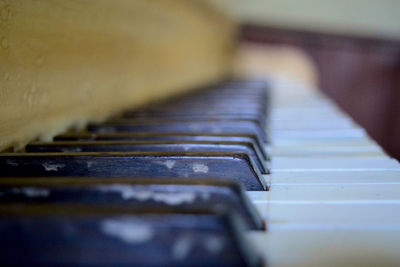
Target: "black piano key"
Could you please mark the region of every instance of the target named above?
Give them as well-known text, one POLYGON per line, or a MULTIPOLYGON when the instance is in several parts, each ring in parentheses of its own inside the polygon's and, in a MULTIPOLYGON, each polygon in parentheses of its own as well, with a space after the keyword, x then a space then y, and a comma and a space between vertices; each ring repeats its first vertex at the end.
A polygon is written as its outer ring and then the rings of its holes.
POLYGON ((124 118, 144 118, 148 119, 161 118, 177 119, 177 118, 200 119, 208 118, 229 119, 250 119, 257 120, 264 129, 266 119, 267 105, 267 92, 263 86, 256 91, 248 89, 228 88, 224 89, 220 88, 213 90, 200 91, 173 98, 150 105, 138 110, 126 111, 123 115, 124 118))
POLYGON ((236 114, 238 110, 243 110, 244 114, 253 114, 255 113, 266 114, 268 106, 262 98, 256 99, 246 99, 246 96, 239 96, 235 98, 229 97, 223 97, 223 99, 218 98, 214 97, 210 97, 198 96, 200 97, 184 98, 186 99, 175 100, 172 102, 163 103, 159 103, 147 106, 138 111, 159 112, 179 111, 185 112, 192 113, 196 111, 204 112, 205 111, 211 111, 216 114, 221 113, 232 113, 236 114))
POLYGON ((207 115, 207 117, 212 117, 212 115, 224 114, 233 116, 240 112, 237 111, 243 111, 242 116, 252 117, 251 119, 262 117, 263 121, 267 117, 264 111, 265 107, 254 107, 254 105, 243 106, 239 105, 233 105, 229 107, 224 108, 220 106, 211 106, 207 105, 207 106, 200 105, 200 106, 189 104, 187 105, 173 105, 153 110, 150 114, 157 115, 163 113, 166 115, 172 115, 177 116, 183 113, 190 115, 207 115))
POLYGON ((168 133, 179 132, 203 134, 206 133, 221 133, 234 135, 237 134, 251 134, 256 136, 259 143, 264 144, 267 140, 267 138, 264 130, 258 124, 258 123, 252 120, 207 120, 185 121, 175 121, 137 122, 131 121, 122 121, 114 123, 92 124, 88 126, 88 132, 101 133, 130 132, 151 132, 168 133))
MULTIPOLYGON (((121 116, 125 119, 133 119, 131 118, 140 119, 157 119, 159 120, 164 119, 169 121, 188 120, 193 120, 191 121, 200 120, 208 120, 212 119, 219 120, 233 120, 237 119, 244 120, 252 120, 257 121, 261 128, 265 128, 266 124, 266 119, 263 114, 247 113, 242 112, 232 113, 214 112, 210 110, 200 112, 189 112, 185 111, 185 113, 179 112, 167 112, 163 111, 161 112, 139 111, 126 112, 121 116)), ((120 119, 121 117, 116 117, 108 121, 113 121, 113 119, 120 119)))
POLYGON ((196 106, 208 106, 221 107, 222 110, 225 107, 233 107, 234 105, 243 106, 248 106, 251 110, 255 107, 261 106, 266 107, 265 101, 262 96, 248 96, 244 95, 230 96, 220 96, 208 95, 204 94, 206 95, 201 95, 183 98, 172 101, 166 103, 162 103, 156 106, 154 105, 150 108, 153 110, 158 110, 175 105, 179 106, 184 105, 190 108, 193 107, 188 104, 192 103, 196 106))
POLYGON ((112 133, 98 133, 81 132, 77 133, 71 133, 59 135, 54 138, 55 141, 108 141, 112 140, 115 141, 119 140, 130 141, 192 141, 215 142, 249 142, 253 144, 261 154, 264 160, 268 160, 267 154, 263 145, 259 143, 257 138, 255 135, 247 134, 240 135, 218 134, 204 133, 206 134, 186 133, 139 133, 141 132, 133 133, 126 132, 112 133))
POLYGON ((266 190, 267 184, 262 175, 255 166, 251 158, 246 153, 228 152, 187 152, 183 153, 179 152, 170 153, 162 152, 105 152, 101 153, 95 152, 88 153, 8 153, 0 154, 0 177, 11 176, 17 177, 32 176, 52 176, 101 177, 107 176, 112 177, 127 177, 138 178, 143 177, 195 179, 196 178, 213 178, 225 180, 233 180, 239 182, 248 190, 266 190))
POLYGON ((26 152, 190 152, 242 152, 250 155, 261 173, 265 174, 269 173, 261 153, 251 142, 226 142, 180 141, 110 141, 96 142, 57 142, 33 143, 26 146, 26 152))
POLYGON ((240 82, 233 82, 221 84, 211 86, 207 88, 200 88, 200 90, 193 91, 180 96, 181 97, 175 97, 167 100, 164 102, 172 102, 178 99, 184 99, 192 97, 195 98, 203 96, 207 96, 220 97, 222 98, 234 96, 246 97, 250 96, 263 97, 268 98, 268 89, 269 85, 264 82, 257 83, 259 84, 244 82, 246 83, 240 82))
POLYGON ((80 204, 125 206, 132 210, 163 209, 167 211, 176 209, 183 210, 188 213, 192 210, 221 210, 234 211, 241 216, 247 228, 255 230, 264 230, 265 226, 263 220, 251 204, 241 186, 235 182, 212 180, 182 180, 138 179, 134 180, 117 178, 113 179, 101 178, 96 179, 82 178, 78 181, 72 178, 36 178, 7 179, 0 179, 0 205, 9 203, 40 204, 80 204))
POLYGON ((82 209, 76 209, 75 215, 70 213, 62 214, 62 210, 40 207, 32 214, 30 205, 19 209, 21 214, 0 214, 0 256, 3 265, 46 266, 123 266, 127 265, 136 266, 263 266, 260 258, 246 241, 243 236, 243 227, 231 216, 206 213, 202 214, 108 214, 93 214, 93 210, 86 210, 82 215, 82 209))
POLYGON ((189 110, 189 112, 192 110, 203 110, 203 111, 208 109, 217 112, 217 111, 221 112, 222 111, 227 112, 232 111, 236 112, 238 110, 234 108, 239 108, 239 110, 246 110, 263 112, 265 109, 265 105, 262 101, 242 100, 240 101, 232 99, 222 100, 213 98, 215 99, 204 99, 204 101, 200 101, 197 99, 185 99, 180 101, 176 101, 172 104, 166 105, 158 105, 157 108, 153 108, 153 110, 176 110, 184 108, 189 110))
POLYGON ((260 90, 256 91, 252 90, 224 89, 215 89, 213 90, 203 90, 192 92, 171 98, 166 99, 152 103, 143 108, 149 109, 161 107, 169 105, 183 103, 188 100, 194 101, 197 103, 204 103, 209 100, 215 102, 219 101, 222 103, 227 103, 232 102, 243 103, 254 102, 263 104, 268 103, 268 94, 267 90, 260 90))
MULTIPOLYGON (((265 172, 264 161, 267 157, 264 147, 267 138, 265 132, 268 108, 268 95, 265 82, 230 81, 196 92, 158 102, 139 110, 127 111, 121 118, 114 118, 103 124, 92 124, 83 138, 97 140, 91 144, 32 144, 26 151, 42 151, 37 153, 1 154, 0 159, 0 233, 4 242, 0 241, 0 258, 10 260, 6 263, 48 265, 96 265, 197 266, 261 266, 261 261, 243 241, 234 219, 229 216, 215 215, 215 203, 228 209, 234 208, 244 219, 249 229, 260 229, 262 221, 241 191, 227 181, 239 181, 249 190, 263 190, 267 185, 259 170, 265 172), (151 226, 152 231, 151 242, 137 242, 132 232, 141 232, 131 225, 144 218, 148 220, 140 226, 151 226), (181 195, 195 194, 194 200, 189 203, 160 205, 159 196, 174 196, 176 200, 181 195), (109 218, 123 221, 112 229, 124 235, 99 233, 97 226, 109 218), (153 141, 153 144, 106 144, 100 140, 153 141), (188 150, 193 152, 181 152, 187 148, 164 141, 193 141, 188 150), (229 246, 216 246, 216 234, 222 236, 229 246), (48 153, 43 151, 74 151, 84 151, 84 153, 48 153), (186 253, 183 258, 174 253, 176 248, 186 253), (229 144, 220 142, 245 142, 247 145, 229 144), (123 198, 123 192, 129 192, 131 199, 123 198), (211 142, 219 142, 219 149, 227 152, 217 153, 217 144, 211 142), (140 194, 141 198, 133 199, 131 194, 140 194), (155 196, 143 201, 143 195, 155 196), (225 226, 222 230, 215 228, 216 224, 225 226), (158 184, 154 184, 154 177, 159 177, 158 184), (208 213, 204 207, 211 209, 214 213, 208 213), (129 151, 146 151, 141 154, 129 151), (207 238, 212 233, 212 242, 207 238), (22 248, 24 257, 19 257, 22 248)), ((74 136, 83 141, 81 133, 74 136)))
POLYGON ((220 84, 213 85, 213 87, 218 88, 240 89, 243 89, 248 91, 252 90, 257 91, 255 90, 264 91, 269 88, 270 83, 271 82, 265 79, 257 79, 253 78, 251 79, 233 79, 224 81, 219 83, 220 84))

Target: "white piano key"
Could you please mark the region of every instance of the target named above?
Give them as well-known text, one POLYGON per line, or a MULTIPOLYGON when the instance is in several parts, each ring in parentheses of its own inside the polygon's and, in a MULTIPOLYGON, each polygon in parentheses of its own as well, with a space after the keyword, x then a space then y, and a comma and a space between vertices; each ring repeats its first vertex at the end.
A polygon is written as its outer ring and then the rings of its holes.
POLYGON ((375 227, 378 225, 395 226, 400 228, 400 200, 398 204, 375 201, 375 203, 353 203, 353 202, 338 204, 339 203, 325 204, 316 203, 314 204, 295 204, 273 203, 256 203, 256 206, 262 216, 266 219, 269 230, 278 229, 288 229, 291 227, 318 227, 322 229, 327 229, 337 227, 352 227, 357 225, 360 227, 375 227))
POLYGON ((349 118, 349 116, 337 108, 333 106, 327 106, 320 108, 307 107, 299 108, 283 108, 277 107, 271 110, 270 116, 272 121, 287 120, 295 120, 296 118, 303 119, 316 119, 339 118, 349 118))
POLYGON ((296 118, 300 120, 329 120, 346 119, 350 119, 347 115, 336 112, 333 110, 328 110, 324 112, 320 113, 319 112, 317 108, 313 109, 309 108, 306 112, 305 109, 290 109, 290 111, 282 112, 284 111, 278 112, 280 113, 274 112, 276 111, 270 113, 270 121, 274 123, 276 122, 285 121, 296 121, 296 118))
POLYGON ((386 155, 383 150, 379 146, 371 146, 314 146, 278 146, 280 147, 272 146, 271 149, 271 158, 278 157, 325 157, 334 156, 338 157, 343 156, 380 156, 384 156, 386 155))
POLYGON ((287 172, 318 171, 322 172, 341 171, 373 171, 400 170, 400 166, 397 160, 386 157, 376 157, 373 156, 369 157, 327 157, 329 158, 311 157, 304 158, 298 157, 276 157, 272 158, 271 167, 272 165, 271 172, 287 172))
POLYGON ((310 129, 314 130, 327 129, 352 129, 360 127, 351 120, 347 118, 340 118, 338 119, 302 119, 294 120, 296 119, 288 120, 271 121, 270 127, 274 130, 295 130, 300 129, 298 130, 306 129, 304 130, 310 129))
POLYGON ((323 94, 316 90, 311 90, 302 88, 297 85, 293 86, 286 84, 276 84, 274 87, 272 95, 273 95, 272 104, 279 107, 292 106, 312 106, 316 104, 323 104, 323 106, 329 106, 334 104, 330 99, 326 98, 323 94))
POLYGON ((328 204, 355 203, 376 203, 382 201, 382 203, 400 203, 400 182, 382 183, 358 183, 336 184, 319 184, 297 185, 278 185, 272 184, 268 192, 262 191, 248 192, 249 198, 255 203, 271 203, 294 204, 307 204, 324 203, 328 204))
POLYGON ((306 88, 298 83, 277 79, 274 84, 270 129, 272 160, 271 188, 269 192, 248 192, 249 197, 268 221, 268 233, 251 233, 250 236, 266 259, 269 266, 400 266, 400 166, 398 162, 386 156, 376 143, 343 112, 331 101, 317 91, 306 88), (327 126, 333 129, 322 129, 327 126))
POLYGON ((316 172, 311 171, 307 172, 282 172, 272 173, 270 176, 270 180, 273 185, 290 185, 327 184, 345 184, 350 183, 361 184, 359 183, 372 184, 377 183, 381 184, 397 182, 400 182, 400 172, 396 171, 383 171, 375 172, 365 171, 333 172, 316 172))
POLYGON ((316 91, 310 90, 305 90, 291 89, 287 88, 283 89, 279 88, 278 90, 273 90, 272 97, 273 95, 272 102, 273 106, 280 107, 310 107, 322 105, 327 107, 336 105, 332 101, 316 91))
POLYGON ((264 256, 269 267, 302 266, 400 266, 400 256, 399 249, 400 245, 399 230, 388 227, 381 227, 377 229, 361 229, 355 227, 350 229, 324 230, 310 229, 306 232, 304 229, 282 230, 272 230, 265 233, 257 232, 249 232, 248 237, 256 246, 260 254, 264 256))
POLYGON ((276 107, 293 108, 302 108, 306 107, 321 108, 325 107, 334 106, 334 104, 329 100, 324 98, 320 98, 320 99, 316 98, 300 97, 296 99, 285 99, 285 97, 282 97, 282 99, 277 99, 272 101, 272 108, 276 107))
POLYGON ((294 139, 307 140, 316 138, 320 140, 323 139, 337 139, 360 138, 368 138, 368 137, 364 129, 358 128, 354 128, 352 129, 332 129, 296 130, 271 130, 270 136, 272 140, 272 144, 276 140, 283 138, 289 138, 294 139))
POLYGON ((319 91, 313 88, 307 87, 306 87, 300 83, 297 83, 292 81, 274 80, 271 84, 275 99, 281 96, 284 97, 284 96, 293 97, 299 97, 303 96, 308 97, 320 97, 323 95, 319 91))
POLYGON ((318 138, 310 139, 298 138, 294 139, 289 137, 290 138, 284 138, 280 137, 275 139, 272 145, 274 147, 297 147, 302 146, 313 147, 328 148, 340 146, 353 146, 351 147, 360 146, 375 146, 380 148, 374 140, 365 137, 361 138, 340 138, 336 139, 332 138, 331 139, 325 138, 318 138))

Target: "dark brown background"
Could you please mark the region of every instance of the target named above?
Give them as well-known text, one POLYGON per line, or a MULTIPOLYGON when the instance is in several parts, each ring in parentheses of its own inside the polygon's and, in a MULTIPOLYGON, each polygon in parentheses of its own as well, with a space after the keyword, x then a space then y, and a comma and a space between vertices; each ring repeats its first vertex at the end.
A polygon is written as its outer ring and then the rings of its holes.
POLYGON ((315 62, 319 70, 320 89, 330 97, 346 112, 368 131, 369 135, 373 138, 392 156, 400 160, 400 41, 362 37, 285 29, 256 25, 242 25, 241 39, 253 42, 283 45, 292 45, 305 51, 315 62))

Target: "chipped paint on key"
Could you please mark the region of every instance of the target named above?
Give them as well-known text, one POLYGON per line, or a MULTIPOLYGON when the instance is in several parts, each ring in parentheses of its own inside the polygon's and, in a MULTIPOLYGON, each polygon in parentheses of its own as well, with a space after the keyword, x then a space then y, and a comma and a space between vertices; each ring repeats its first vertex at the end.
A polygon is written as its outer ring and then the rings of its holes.
POLYGON ((179 178, 190 179, 206 178, 227 179, 237 181, 243 184, 247 190, 263 190, 267 188, 267 183, 249 155, 245 153, 237 152, 136 152, 107 152, 103 153, 91 152, 83 153, 6 153, 0 154, 0 177, 11 176, 19 177, 28 176, 32 177, 37 176, 68 177, 66 176, 81 177, 125 177, 138 178, 142 177, 165 178, 179 178), (10 165, 6 163, 11 160, 19 164, 18 166, 10 165), (160 168, 160 162, 163 162, 164 168, 160 168), (172 168, 168 168, 172 166, 171 160, 175 162, 172 168))

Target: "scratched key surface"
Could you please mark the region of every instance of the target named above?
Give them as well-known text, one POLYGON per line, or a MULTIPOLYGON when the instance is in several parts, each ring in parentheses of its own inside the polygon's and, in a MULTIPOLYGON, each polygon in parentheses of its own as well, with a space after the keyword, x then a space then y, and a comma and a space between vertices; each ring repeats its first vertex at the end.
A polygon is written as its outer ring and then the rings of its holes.
POLYGON ((8 265, 107 265, 119 266, 123 265, 140 266, 261 266, 260 259, 253 252, 241 236, 238 225, 228 216, 208 214, 189 215, 185 214, 171 214, 109 215, 99 214, 55 215, 43 214, 6 217, 0 214, 0 257, 3 264, 8 265))
POLYGON ((147 122, 141 121, 132 121, 126 120, 110 122, 106 122, 101 124, 92 124, 88 126, 87 131, 95 133, 104 133, 127 132, 155 132, 166 133, 181 132, 202 134, 211 132, 212 133, 239 134, 252 134, 258 137, 260 143, 264 143, 268 140, 264 131, 256 121, 252 120, 242 120, 238 119, 232 120, 218 120, 214 119, 212 120, 202 120, 180 121, 151 121, 147 122))
POLYGON ((248 190, 264 190, 268 187, 265 179, 255 166, 251 158, 246 153, 228 152, 188 152, 182 153, 176 152, 172 153, 160 152, 103 152, 88 152, 84 153, 6 153, 0 154, 0 177, 12 176, 16 177, 61 176, 90 177, 121 177, 142 178, 140 177, 193 179, 200 178, 208 178, 238 181, 248 190))
POLYGON ((60 178, 56 179, 46 178, 27 178, 17 179, 0 179, 0 205, 15 204, 78 204, 125 206, 132 210, 146 210, 150 209, 163 210, 168 213, 178 209, 189 213, 193 210, 197 211, 222 210, 236 212, 241 218, 248 229, 263 230, 265 226, 263 220, 252 205, 239 184, 227 181, 209 180, 187 180, 135 179, 112 179, 102 178, 94 179, 82 178, 78 181, 72 178, 60 178))
POLYGON ((214 142, 242 142, 251 143, 261 154, 264 160, 268 159, 264 144, 258 142, 257 136, 250 134, 235 134, 237 135, 208 133, 201 134, 193 133, 150 133, 152 132, 144 133, 131 133, 127 132, 123 133, 98 133, 80 132, 78 133, 73 133, 63 134, 55 137, 53 141, 79 141, 83 142, 94 141, 182 141, 180 142, 187 141, 214 142))
POLYGON ((261 173, 266 174, 268 171, 263 157, 257 147, 250 142, 214 142, 208 141, 206 142, 200 141, 132 141, 119 142, 113 141, 105 142, 81 142, 47 142, 30 144, 25 148, 26 152, 188 152, 186 151, 195 152, 240 152, 247 153, 252 159, 261 173))

